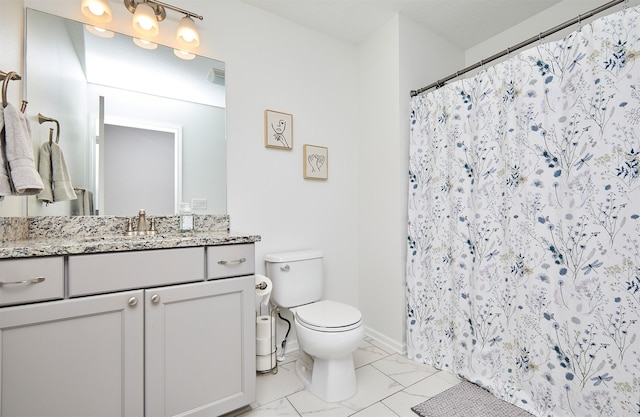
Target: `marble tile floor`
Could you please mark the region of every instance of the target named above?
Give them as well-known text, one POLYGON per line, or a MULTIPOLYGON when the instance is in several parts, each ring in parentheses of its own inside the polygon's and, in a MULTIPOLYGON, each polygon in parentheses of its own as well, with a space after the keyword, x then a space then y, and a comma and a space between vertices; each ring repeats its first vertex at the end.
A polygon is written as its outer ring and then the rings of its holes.
POLYGON ((336 403, 328 403, 321 400, 305 389, 295 372, 296 353, 288 355, 284 362, 278 363, 278 373, 257 375, 256 401, 251 404, 251 410, 237 415, 243 417, 284 416, 377 417, 418 417, 410 408, 461 382, 457 377, 429 366, 422 365, 399 354, 387 351, 376 345, 374 340, 366 338, 354 354, 358 391, 352 398, 336 403))

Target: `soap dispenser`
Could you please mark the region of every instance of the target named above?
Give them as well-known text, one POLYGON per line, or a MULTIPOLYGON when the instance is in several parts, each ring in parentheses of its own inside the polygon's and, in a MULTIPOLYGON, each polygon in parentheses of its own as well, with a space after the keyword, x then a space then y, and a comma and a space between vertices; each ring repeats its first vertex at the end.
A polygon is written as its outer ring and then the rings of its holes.
POLYGON ((181 203, 179 212, 180 222, 179 228, 181 232, 194 232, 194 218, 191 207, 189 203, 181 203))

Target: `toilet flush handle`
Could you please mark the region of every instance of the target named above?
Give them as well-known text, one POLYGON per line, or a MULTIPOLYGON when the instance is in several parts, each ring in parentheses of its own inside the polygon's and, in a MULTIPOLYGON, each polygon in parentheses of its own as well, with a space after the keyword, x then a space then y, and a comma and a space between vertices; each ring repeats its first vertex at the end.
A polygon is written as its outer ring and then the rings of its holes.
POLYGON ((283 271, 288 272, 290 270, 290 266, 287 264, 284 265, 279 268, 283 271))

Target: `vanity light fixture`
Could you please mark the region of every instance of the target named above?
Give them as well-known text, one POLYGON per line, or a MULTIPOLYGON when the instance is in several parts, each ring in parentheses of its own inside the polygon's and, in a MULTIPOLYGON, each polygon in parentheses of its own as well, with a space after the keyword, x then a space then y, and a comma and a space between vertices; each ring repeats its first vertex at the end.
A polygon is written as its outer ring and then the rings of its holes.
POLYGON ((177 32, 177 38, 180 43, 184 46, 189 47, 195 47, 199 46, 200 41, 198 32, 196 28, 195 23, 190 16, 184 16, 180 21, 177 32))
POLYGON ((181 46, 186 48, 190 48, 199 46, 199 35, 192 17, 203 21, 203 16, 191 12, 156 0, 124 0, 124 4, 128 11, 134 14, 133 19, 133 27, 139 33, 145 36, 156 36, 159 32, 159 26, 158 22, 163 21, 166 17, 166 8, 185 15, 180 21, 177 30, 177 38, 181 46))
MULTIPOLYGON (((132 27, 145 38, 154 37, 159 34, 159 22, 166 18, 166 8, 184 15, 178 26, 176 35, 180 49, 174 53, 183 59, 193 59, 185 49, 198 47, 200 43, 200 37, 193 18, 203 20, 203 16, 194 13, 157 0, 124 0, 124 4, 128 11, 133 14, 132 27)), ((108 0, 82 0, 81 7, 83 14, 98 23, 109 23, 112 19, 112 15, 108 0)), ((135 40, 136 45, 148 49, 155 49, 154 43, 145 40, 140 43, 135 40)))
MULTIPOLYGON (((133 20, 132 24, 134 29, 139 33, 148 36, 157 36, 159 33, 159 26, 158 21, 163 20, 166 15, 163 8, 154 8, 147 2, 137 4, 134 10, 133 20)), ((125 4, 129 4, 126 1, 125 4)))
POLYGON ((84 15, 90 18, 94 21, 98 23, 107 23, 111 22, 112 16, 111 9, 109 5, 108 0, 82 0, 81 6, 81 10, 84 15))

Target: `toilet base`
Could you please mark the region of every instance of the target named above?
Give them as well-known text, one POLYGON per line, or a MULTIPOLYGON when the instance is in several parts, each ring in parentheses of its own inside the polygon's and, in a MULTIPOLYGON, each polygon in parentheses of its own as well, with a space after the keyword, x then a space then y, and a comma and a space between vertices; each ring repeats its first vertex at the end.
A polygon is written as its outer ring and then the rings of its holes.
POLYGON ((296 372, 305 385, 314 395, 327 402, 336 402, 345 400, 353 396, 357 390, 357 385, 353 358, 351 354, 343 358, 335 358, 327 360, 312 358, 303 351, 304 357, 296 362, 296 372))

